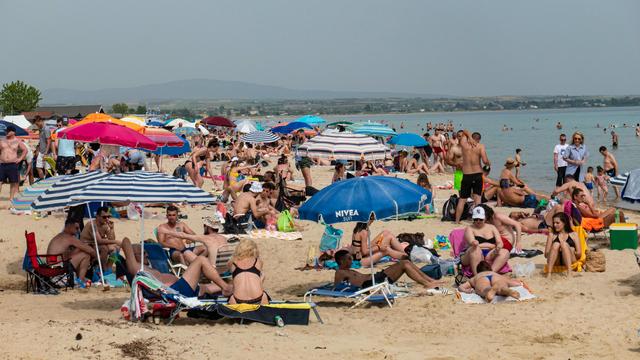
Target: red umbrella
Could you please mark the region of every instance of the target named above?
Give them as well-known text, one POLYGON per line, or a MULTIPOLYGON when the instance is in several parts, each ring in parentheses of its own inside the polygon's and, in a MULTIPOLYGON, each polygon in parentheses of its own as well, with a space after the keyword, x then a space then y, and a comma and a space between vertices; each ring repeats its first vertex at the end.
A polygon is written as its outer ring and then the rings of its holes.
POLYGON ((205 124, 209 126, 213 126, 232 127, 236 127, 236 125, 230 120, 224 117, 218 116, 211 116, 202 120, 201 123, 205 124))
POLYGON ((156 143, 147 137, 127 127, 107 122, 94 122, 67 128, 57 133, 59 138, 84 142, 96 142, 105 145, 128 146, 126 147, 154 150, 158 147, 156 143))

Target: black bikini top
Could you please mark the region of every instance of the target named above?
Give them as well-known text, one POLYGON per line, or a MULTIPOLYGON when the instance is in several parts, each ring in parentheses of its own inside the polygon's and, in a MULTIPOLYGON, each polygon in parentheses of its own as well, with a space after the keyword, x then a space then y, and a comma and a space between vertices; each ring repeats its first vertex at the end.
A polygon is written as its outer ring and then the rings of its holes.
POLYGON ((258 276, 259 277, 261 277, 261 271, 256 267, 257 259, 256 259, 254 263, 251 267, 247 269, 243 269, 239 267, 238 266, 238 265, 234 263, 232 264, 236 267, 232 273, 232 278, 234 278, 241 273, 246 272, 252 273, 258 276))
POLYGON ((487 243, 496 244, 496 238, 494 237, 487 239, 481 236, 475 236, 475 238, 480 244, 485 243, 487 243))

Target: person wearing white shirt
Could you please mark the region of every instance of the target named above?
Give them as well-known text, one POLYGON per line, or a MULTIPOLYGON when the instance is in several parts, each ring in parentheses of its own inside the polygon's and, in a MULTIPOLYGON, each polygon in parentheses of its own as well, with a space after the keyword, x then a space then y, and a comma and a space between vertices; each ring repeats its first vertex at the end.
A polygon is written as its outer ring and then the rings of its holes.
POLYGON ((564 159, 568 145, 566 142, 566 136, 563 132, 559 138, 560 144, 555 145, 553 153, 554 169, 557 172, 556 187, 562 186, 564 184, 564 180, 566 173, 567 163, 564 159))

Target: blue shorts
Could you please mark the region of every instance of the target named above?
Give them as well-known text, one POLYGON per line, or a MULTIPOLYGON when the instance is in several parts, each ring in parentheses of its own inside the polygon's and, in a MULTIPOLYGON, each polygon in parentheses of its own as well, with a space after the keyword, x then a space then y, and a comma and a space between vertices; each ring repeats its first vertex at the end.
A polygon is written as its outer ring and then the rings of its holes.
POLYGON ((584 183, 586 188, 589 190, 593 190, 594 186, 593 188, 593 183, 591 182, 586 182, 584 183))
POLYGON ((199 293, 199 286, 198 286, 194 289, 190 286, 188 282, 183 278, 180 278, 180 279, 170 286, 170 288, 176 291, 182 295, 186 297, 197 297, 199 293))
POLYGON ((536 208, 538 204, 538 201, 535 195, 529 194, 524 197, 523 206, 526 208, 536 208))

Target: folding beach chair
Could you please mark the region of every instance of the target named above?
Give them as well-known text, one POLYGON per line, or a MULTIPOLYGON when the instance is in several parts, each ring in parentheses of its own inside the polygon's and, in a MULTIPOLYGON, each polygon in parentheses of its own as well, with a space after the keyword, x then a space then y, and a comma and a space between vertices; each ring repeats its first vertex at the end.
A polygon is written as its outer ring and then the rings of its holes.
POLYGON ((36 242, 35 233, 25 231, 25 236, 27 248, 23 262, 23 269, 27 274, 27 283, 26 289, 27 293, 31 290, 32 292, 42 294, 59 294, 58 288, 64 287, 65 289, 74 287, 74 272, 72 264, 68 261, 63 260, 62 254, 38 254, 36 242))
POLYGON ((373 303, 385 303, 390 307, 392 307, 397 295, 390 290, 390 284, 385 279, 385 281, 366 288, 362 288, 346 284, 340 284, 335 287, 333 283, 329 283, 319 287, 311 289, 304 294, 304 301, 313 302, 313 296, 349 299, 355 300, 355 304, 350 307, 352 309, 366 302, 373 303))
MULTIPOLYGON (((449 238, 457 266, 455 280, 456 285, 458 286, 463 283, 465 277, 469 278, 473 276, 473 272, 469 265, 462 265, 460 255, 466 247, 467 245, 464 239, 465 228, 459 228, 451 231, 449 238)), ((511 272, 512 270, 507 261, 507 263, 497 273, 503 274, 511 272)))
POLYGON ((163 248, 161 244, 154 242, 144 242, 144 249, 148 260, 152 268, 162 273, 170 273, 174 275, 179 277, 182 272, 186 270, 187 266, 183 264, 177 263, 174 264, 171 260, 166 249, 163 248))
POLYGON ((566 201, 564 205, 564 212, 572 221, 572 226, 576 227, 580 227, 589 235, 593 235, 595 239, 601 233, 603 238, 606 239, 607 238, 605 226, 599 227, 593 226, 593 224, 585 219, 580 212, 576 205, 571 201, 566 201))

